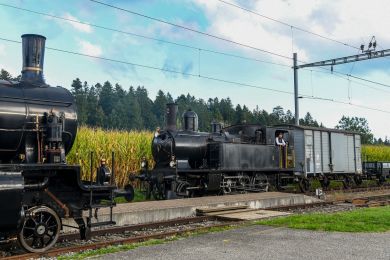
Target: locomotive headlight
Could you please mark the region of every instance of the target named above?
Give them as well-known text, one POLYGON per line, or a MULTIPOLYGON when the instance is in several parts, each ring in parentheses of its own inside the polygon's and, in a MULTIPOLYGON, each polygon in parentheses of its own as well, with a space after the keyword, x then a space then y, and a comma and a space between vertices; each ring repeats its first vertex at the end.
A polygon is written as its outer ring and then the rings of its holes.
POLYGON ((172 155, 171 160, 169 164, 171 168, 175 168, 176 167, 176 163, 175 156, 173 156, 172 155))
POLYGON ((169 165, 170 165, 171 168, 175 168, 176 164, 176 162, 174 161, 170 161, 169 165))
POLYGON ((141 169, 147 169, 148 167, 148 163, 145 157, 143 157, 141 161, 141 169))

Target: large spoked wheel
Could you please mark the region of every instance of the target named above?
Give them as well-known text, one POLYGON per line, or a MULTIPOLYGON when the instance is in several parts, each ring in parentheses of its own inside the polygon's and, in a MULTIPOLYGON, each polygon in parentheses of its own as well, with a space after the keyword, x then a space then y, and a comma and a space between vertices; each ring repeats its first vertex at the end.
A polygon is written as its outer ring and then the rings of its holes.
POLYGON ((47 207, 43 206, 34 207, 26 211, 26 216, 23 225, 22 229, 18 235, 18 240, 20 244, 23 249, 29 252, 37 253, 44 252, 51 248, 56 242, 59 236, 60 231, 61 227, 61 223, 60 219, 56 213, 51 209, 47 207))
POLYGON ((322 180, 320 180, 321 187, 325 190, 326 190, 328 189, 330 185, 330 181, 328 177, 326 176, 324 176, 322 180))
POLYGON ((354 181, 357 186, 358 186, 362 185, 363 181, 363 179, 359 176, 354 176, 354 181))
POLYGON ((345 177, 344 175, 343 184, 344 189, 350 189, 352 186, 352 180, 350 176, 346 175, 345 177))
POLYGON ((380 177, 379 175, 377 182, 378 186, 383 186, 386 180, 384 176, 382 174, 380 177))
POLYGON ((305 193, 309 191, 310 189, 311 184, 309 180, 310 179, 305 178, 301 178, 299 181, 299 187, 301 191, 301 192, 305 193))

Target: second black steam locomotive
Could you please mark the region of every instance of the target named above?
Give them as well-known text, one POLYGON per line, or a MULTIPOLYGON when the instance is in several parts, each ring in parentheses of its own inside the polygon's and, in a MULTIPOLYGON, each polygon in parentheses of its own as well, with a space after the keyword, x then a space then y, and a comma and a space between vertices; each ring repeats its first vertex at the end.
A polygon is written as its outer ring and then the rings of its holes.
POLYGON ((222 128, 219 123, 212 123, 210 132, 198 132, 198 115, 193 111, 189 110, 183 114, 182 130, 177 130, 177 104, 168 104, 166 112, 166 126, 164 130, 157 129, 152 142, 152 152, 155 164, 153 169, 149 170, 145 159, 141 164, 142 169, 138 177, 145 185, 147 196, 153 195, 157 199, 198 196, 211 193, 224 194, 240 192, 252 192, 267 191, 271 185, 279 189, 293 182, 298 182, 302 191, 307 191, 310 187, 310 180, 314 178, 319 179, 323 187, 327 188, 331 180, 341 180, 345 187, 350 187, 352 182, 361 183, 363 175, 361 160, 361 146, 359 134, 340 130, 287 125, 271 126, 241 124, 222 128), (281 132, 287 146, 279 146, 275 145, 275 139, 281 132))

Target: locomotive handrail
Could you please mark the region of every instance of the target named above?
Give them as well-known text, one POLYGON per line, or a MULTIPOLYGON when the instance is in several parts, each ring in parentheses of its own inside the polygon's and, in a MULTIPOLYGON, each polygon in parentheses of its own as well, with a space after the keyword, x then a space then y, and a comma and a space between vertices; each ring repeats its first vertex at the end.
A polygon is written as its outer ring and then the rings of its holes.
POLYGON ((35 99, 19 97, 3 96, 1 96, 0 99, 14 99, 11 101, 16 102, 19 100, 23 101, 24 102, 36 104, 33 102, 40 102, 54 104, 52 103, 64 104, 68 106, 72 105, 72 102, 68 102, 55 100, 51 100, 35 99))
POLYGON ((43 189, 47 188, 49 182, 49 178, 47 177, 45 177, 43 181, 44 182, 33 184, 25 184, 24 187, 26 189, 43 189))

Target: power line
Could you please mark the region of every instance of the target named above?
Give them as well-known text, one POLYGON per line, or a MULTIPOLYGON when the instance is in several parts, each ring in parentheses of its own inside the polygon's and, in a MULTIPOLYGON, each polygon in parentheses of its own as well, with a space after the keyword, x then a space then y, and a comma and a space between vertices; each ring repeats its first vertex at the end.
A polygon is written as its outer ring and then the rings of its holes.
POLYGON ((367 79, 353 75, 352 74, 344 73, 337 71, 325 68, 320 67, 320 69, 324 70, 331 74, 333 73, 336 74, 342 75, 353 78, 370 83, 390 88, 390 85, 389 85, 379 82, 367 79))
POLYGON ((87 22, 80 21, 73 19, 50 14, 19 7, 11 5, 0 3, 0 6, 3 6, 35 14, 50 17, 56 19, 70 22, 85 25, 109 31, 111 31, 128 35, 141 38, 178 46, 195 50, 199 51, 198 50, 211 53, 242 59, 253 61, 261 63, 265 63, 275 65, 286 67, 290 67, 289 65, 268 61, 243 56, 224 52, 207 49, 191 45, 174 42, 158 38, 148 36, 126 31, 121 30, 113 28, 87 22))
MULTIPOLYGON (((348 76, 350 74, 346 74, 339 72, 324 70, 313 70, 311 69, 310 71, 318 73, 326 74, 330 74, 336 77, 349 81, 358 85, 364 86, 379 91, 387 93, 390 93, 390 91, 372 86, 365 84, 361 82, 349 79, 348 76)), ((305 70, 309 71, 309 69, 302 69, 305 70)))
POLYGON ((237 5, 233 3, 222 0, 216 0, 230 6, 234 7, 253 14, 266 19, 273 21, 282 25, 290 27, 291 29, 295 29, 306 33, 311 34, 324 39, 341 44, 345 46, 360 50, 360 48, 353 46, 349 44, 332 38, 316 33, 300 27, 295 26, 274 18, 261 14, 241 6, 237 5))
POLYGON ((390 114, 390 111, 380 109, 366 106, 362 105, 355 104, 350 102, 342 101, 329 98, 327 98, 305 95, 301 95, 300 97, 307 99, 319 100, 323 101, 327 101, 341 104, 350 105, 352 106, 366 109, 376 111, 390 114))
MULTIPOLYGON (((249 60, 257 62, 270 64, 285 67, 290 67, 289 65, 268 61, 237 55, 229 53, 212 50, 190 45, 169 41, 162 39, 152 37, 130 32, 125 31, 100 25, 94 24, 88 22, 84 22, 73 19, 67 18, 45 13, 23 8, 18 7, 6 4, 0 3, 0 6, 3 6, 19 10, 49 17, 61 20, 90 26, 101 29, 120 33, 128 35, 156 41, 183 47, 199 51, 202 51, 221 55, 228 56, 241 59, 249 60)), ((337 73, 354 78, 364 81, 388 87, 390 86, 382 83, 376 82, 359 77, 350 74, 346 74, 336 71, 332 72, 337 73)), ((326 70, 328 69, 322 68, 326 70)))
MULTIPOLYGON (((292 95, 294 94, 293 92, 273 89, 245 83, 232 81, 214 77, 211 76, 199 75, 168 69, 147 65, 130 62, 114 59, 85 54, 77 52, 66 50, 50 47, 45 47, 47 49, 68 54, 92 58, 107 61, 119 63, 143 68, 155 70, 188 76, 197 78, 201 78, 213 81, 253 88, 265 90, 280 93, 292 95)), ((381 112, 388 113, 390 114, 390 111, 383 110, 366 106, 359 105, 354 103, 341 101, 333 99, 326 98, 315 96, 306 95, 302 95, 302 97, 310 99, 329 101, 331 102, 349 105, 353 106, 381 112)), ((0 40, 8 42, 21 44, 23 42, 19 41, 13 40, 0 37, 0 40)))
MULTIPOLYGON (((266 90, 279 93, 289 94, 293 94, 292 92, 280 90, 273 89, 245 83, 232 81, 213 77, 209 76, 195 74, 178 71, 169 69, 163 68, 147 65, 124 61, 115 59, 97 56, 66 50, 50 47, 46 47, 46 49, 69 54, 97 59, 107 61, 124 64, 133 66, 138 67, 166 72, 183 75, 183 76, 187 76, 206 79, 210 80, 237 85, 266 90)), ((15 43, 21 44, 21 41, 12 40, 0 37, 0 40, 15 43)))
POLYGON ((246 44, 242 43, 215 35, 201 31, 192 28, 177 24, 164 20, 147 15, 127 9, 116 6, 110 4, 95 0, 89 0, 89 1, 108 7, 125 12, 138 16, 155 21, 161 23, 176 27, 182 29, 186 30, 219 40, 251 49, 279 57, 291 60, 292 58, 287 56, 270 51, 259 48, 246 44))

